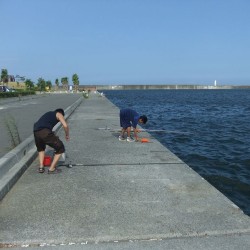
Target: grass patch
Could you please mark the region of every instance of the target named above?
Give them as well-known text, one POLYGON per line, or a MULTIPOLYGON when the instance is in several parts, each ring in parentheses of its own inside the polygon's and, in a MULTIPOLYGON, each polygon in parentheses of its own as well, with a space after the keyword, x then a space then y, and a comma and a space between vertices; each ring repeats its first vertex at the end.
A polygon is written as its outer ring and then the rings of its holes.
POLYGON ((19 135, 19 133, 17 124, 13 116, 9 116, 4 118, 4 123, 8 134, 10 139, 11 146, 12 150, 14 148, 21 143, 20 133, 19 135))
POLYGON ((30 95, 34 95, 37 93, 34 91, 16 91, 14 92, 0 92, 0 98, 4 98, 17 97, 30 95))

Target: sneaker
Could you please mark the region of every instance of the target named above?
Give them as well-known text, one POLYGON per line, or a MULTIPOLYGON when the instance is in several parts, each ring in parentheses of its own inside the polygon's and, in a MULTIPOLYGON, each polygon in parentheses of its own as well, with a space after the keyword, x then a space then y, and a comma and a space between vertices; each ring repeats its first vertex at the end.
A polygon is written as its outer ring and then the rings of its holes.
POLYGON ((129 137, 127 137, 127 142, 134 142, 135 140, 133 138, 129 137))
POLYGON ((119 137, 119 141, 126 141, 126 139, 124 137, 120 136, 119 137))

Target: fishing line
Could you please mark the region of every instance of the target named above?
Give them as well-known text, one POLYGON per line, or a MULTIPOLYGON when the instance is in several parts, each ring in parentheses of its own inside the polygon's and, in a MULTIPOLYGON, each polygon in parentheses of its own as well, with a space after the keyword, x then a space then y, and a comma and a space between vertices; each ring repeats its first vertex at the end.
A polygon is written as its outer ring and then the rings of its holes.
MULTIPOLYGON (((141 133, 142 132, 148 132, 163 133, 169 133, 184 134, 191 134, 188 132, 177 131, 173 130, 175 131, 167 130, 162 130, 146 129, 139 129, 141 133)), ((107 130, 113 132, 119 132, 122 130, 120 129, 110 128, 106 126, 105 128, 98 128, 98 130, 107 130)))

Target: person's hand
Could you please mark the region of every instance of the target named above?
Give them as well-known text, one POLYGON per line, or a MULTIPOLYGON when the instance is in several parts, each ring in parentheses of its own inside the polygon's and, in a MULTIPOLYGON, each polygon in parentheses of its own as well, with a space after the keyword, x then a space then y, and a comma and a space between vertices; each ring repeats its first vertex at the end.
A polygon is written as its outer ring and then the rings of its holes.
POLYGON ((65 135, 66 141, 69 141, 70 139, 69 135, 65 135))
POLYGON ((136 134, 137 133, 140 133, 142 131, 139 129, 135 129, 136 134))

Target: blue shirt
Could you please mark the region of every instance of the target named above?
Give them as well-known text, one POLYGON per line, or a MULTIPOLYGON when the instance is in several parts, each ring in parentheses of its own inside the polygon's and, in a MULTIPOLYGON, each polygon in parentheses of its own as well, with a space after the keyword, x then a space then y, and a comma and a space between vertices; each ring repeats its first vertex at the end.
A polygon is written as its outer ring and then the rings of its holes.
POLYGON ((137 128, 136 127, 138 123, 140 115, 135 111, 131 109, 127 108, 128 109, 121 109, 120 112, 120 119, 121 127, 126 128, 131 126, 132 124, 133 128, 137 128))

